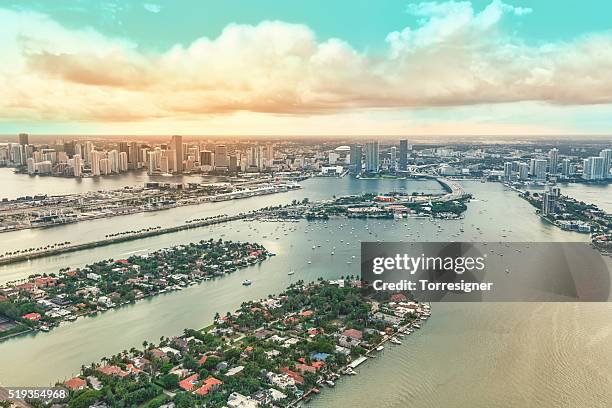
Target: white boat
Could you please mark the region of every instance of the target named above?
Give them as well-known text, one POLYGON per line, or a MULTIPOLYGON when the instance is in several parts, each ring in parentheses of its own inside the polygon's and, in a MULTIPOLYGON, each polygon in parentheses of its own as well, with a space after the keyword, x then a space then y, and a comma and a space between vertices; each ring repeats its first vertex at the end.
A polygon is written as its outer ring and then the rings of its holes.
POLYGON ((376 351, 380 351, 379 352, 383 350, 384 350, 384 346, 382 345, 378 346, 376 349, 376 351))
POLYGON ((401 341, 394 337, 390 339, 390 342, 397 345, 401 345, 402 344, 401 341))
POLYGON ((247 286, 248 286, 252 284, 252 281, 248 279, 246 281, 245 279, 242 283, 242 285, 247 286))
POLYGON ((44 326, 40 326, 40 330, 44 332, 49 332, 50 330, 48 326, 42 325, 44 326))
POLYGON ((292 275, 296 272, 294 270, 290 270, 288 273, 288 275, 292 275))

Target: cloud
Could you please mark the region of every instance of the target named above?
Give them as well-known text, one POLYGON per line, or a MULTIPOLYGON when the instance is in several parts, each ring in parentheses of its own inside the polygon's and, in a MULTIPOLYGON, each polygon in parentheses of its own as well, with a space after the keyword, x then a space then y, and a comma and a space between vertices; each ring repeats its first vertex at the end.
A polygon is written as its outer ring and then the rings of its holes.
POLYGON ((505 18, 521 18, 532 11, 495 0, 482 10, 475 10, 469 2, 429 2, 412 5, 406 10, 418 18, 418 24, 388 34, 381 50, 368 53, 359 51, 341 39, 319 40, 308 26, 267 20, 256 25, 230 24, 215 38, 202 37, 187 45, 178 44, 163 52, 149 53, 140 51, 136 45, 124 39, 106 37, 92 29, 76 30, 64 27, 45 15, 29 12, 0 10, 0 48, 4 56, 0 68, 0 108, 5 119, 96 121, 129 121, 156 118, 183 119, 246 112, 285 115, 309 115, 368 110, 426 108, 535 101, 556 105, 612 104, 612 36, 608 33, 594 34, 565 42, 530 44, 503 30, 505 18))
POLYGON ((144 9, 152 13, 156 13, 154 14, 160 13, 163 7, 162 6, 158 4, 148 3, 144 3, 143 6, 144 9))

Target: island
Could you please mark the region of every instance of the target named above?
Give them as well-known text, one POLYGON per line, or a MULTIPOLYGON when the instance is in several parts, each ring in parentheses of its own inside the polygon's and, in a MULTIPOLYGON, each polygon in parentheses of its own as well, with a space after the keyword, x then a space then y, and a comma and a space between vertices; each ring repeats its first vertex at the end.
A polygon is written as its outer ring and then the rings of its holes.
POLYGON ((148 297, 175 290, 181 290, 190 285, 224 275, 263 261, 273 255, 260 244, 210 240, 174 246, 145 254, 136 254, 124 259, 106 259, 75 269, 63 268, 56 274, 31 275, 25 281, 13 282, 0 286, 0 339, 33 330, 47 331, 63 321, 75 321, 79 316, 95 314, 148 297))
MULTIPOLYGON (((369 295, 359 280, 349 277, 330 281, 321 279, 310 283, 298 281, 281 294, 258 300, 245 302, 234 313, 216 314, 211 325, 200 330, 186 329, 181 337, 162 337, 157 344, 144 341, 140 349, 133 348, 82 367, 78 376, 56 383, 70 392, 67 398, 54 401, 58 405, 72 408, 133 406, 148 407, 184 407, 203 406, 210 407, 251 408, 268 406, 291 407, 321 392, 324 387, 333 387, 342 375, 357 375, 355 368, 384 350, 386 342, 401 345, 400 339, 418 329, 430 315, 430 305, 411 301, 404 292, 369 295)), ((42 406, 41 401, 27 401, 36 406, 42 406)))

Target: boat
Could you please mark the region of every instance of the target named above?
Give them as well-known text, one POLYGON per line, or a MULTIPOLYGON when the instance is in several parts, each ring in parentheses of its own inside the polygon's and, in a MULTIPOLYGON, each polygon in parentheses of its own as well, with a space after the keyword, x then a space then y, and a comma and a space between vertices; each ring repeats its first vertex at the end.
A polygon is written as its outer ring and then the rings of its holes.
POLYGON ((402 344, 401 341, 394 337, 390 339, 390 342, 397 345, 401 345, 402 344))
POLYGON ((290 270, 288 273, 288 275, 292 275, 296 272, 294 270, 290 270))
POLYGON ((247 286, 251 285, 252 283, 252 281, 248 279, 244 280, 242 283, 242 285, 247 286))
POLYGON ((382 345, 378 346, 376 349, 376 351, 380 351, 379 352, 383 350, 384 350, 384 346, 382 345))
POLYGON ((333 381, 329 380, 325 381, 325 383, 330 387, 334 387, 335 385, 335 383, 333 381))
POLYGON ((44 326, 40 326, 40 330, 44 332, 49 332, 50 330, 51 329, 47 326, 43 325, 44 326))

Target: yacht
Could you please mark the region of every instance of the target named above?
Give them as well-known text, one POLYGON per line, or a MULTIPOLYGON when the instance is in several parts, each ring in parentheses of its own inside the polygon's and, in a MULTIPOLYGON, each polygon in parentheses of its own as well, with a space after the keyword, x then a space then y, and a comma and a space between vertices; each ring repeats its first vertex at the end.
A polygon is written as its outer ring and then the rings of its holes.
POLYGON ((244 280, 242 283, 242 285, 247 286, 251 285, 252 283, 252 281, 248 279, 244 280))
POLYGON ((288 275, 292 275, 296 272, 294 270, 290 270, 288 273, 288 275))
POLYGON ((394 337, 390 339, 390 342, 397 345, 401 345, 402 344, 401 341, 394 337))

